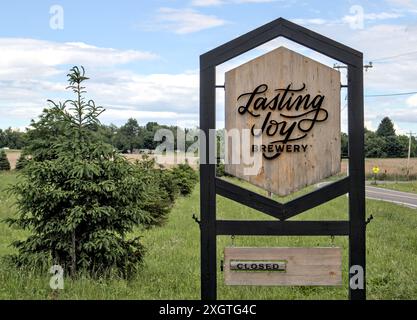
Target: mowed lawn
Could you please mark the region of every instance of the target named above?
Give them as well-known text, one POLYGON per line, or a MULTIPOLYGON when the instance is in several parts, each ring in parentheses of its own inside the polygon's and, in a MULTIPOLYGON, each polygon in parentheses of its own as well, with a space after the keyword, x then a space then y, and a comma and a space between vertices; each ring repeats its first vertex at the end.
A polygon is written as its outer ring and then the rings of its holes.
POLYGON ((417 181, 413 181, 413 182, 396 183, 378 184, 377 187, 387 188, 390 189, 398 191, 413 193, 417 194, 417 181))
MULTIPOLYGON (((56 296, 49 287, 50 274, 36 274, 32 272, 11 267, 0 259, 0 299, 103 299, 200 299, 199 256, 199 228, 192 218, 193 213, 199 213, 199 191, 198 186, 189 198, 179 198, 165 225, 145 232, 136 232, 142 235, 147 252, 142 270, 135 278, 128 281, 116 278, 106 279, 93 279, 83 276, 75 280, 65 278, 65 288, 56 296)), ((417 299, 417 210, 410 209, 383 202, 367 201, 367 215, 373 214, 374 220, 368 225, 367 240, 368 299, 417 299)), ((328 288, 324 287, 228 287, 223 284, 223 275, 218 267, 218 299, 348 299, 347 276, 347 237, 335 237, 333 244, 330 237, 245 237, 239 236, 234 239, 234 244, 230 237, 218 237, 218 266, 222 258, 224 246, 314 246, 340 246, 344 249, 343 266, 344 286, 328 288)), ((347 219, 347 197, 343 196, 326 204, 302 214, 295 218, 302 220, 340 220, 347 219)), ((267 216, 218 196, 218 217, 225 219, 269 219, 267 216)), ((6 185, 16 182, 16 175, 12 173, 0 173, 0 220, 15 214, 13 200, 5 191, 6 185)), ((0 222, 0 258, 14 251, 9 245, 12 241, 25 238, 27 233, 8 227, 4 222, 0 222)), ((243 185, 235 179, 234 182, 243 185)))

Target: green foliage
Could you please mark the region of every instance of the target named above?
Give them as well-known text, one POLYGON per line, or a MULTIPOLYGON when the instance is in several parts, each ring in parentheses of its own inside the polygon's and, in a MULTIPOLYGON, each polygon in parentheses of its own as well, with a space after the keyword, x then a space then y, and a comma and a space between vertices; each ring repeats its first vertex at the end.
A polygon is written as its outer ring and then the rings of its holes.
POLYGON ((221 177, 225 176, 226 172, 225 174, 225 165, 222 163, 218 163, 216 167, 216 175, 217 177, 221 177))
POLYGON ((16 166, 15 170, 20 170, 24 169, 29 161, 30 161, 25 151, 23 151, 20 155, 18 159, 17 158, 16 166))
POLYGON ((144 249, 138 237, 130 239, 126 237, 137 225, 148 226, 154 224, 157 216, 165 214, 169 209, 168 205, 160 200, 162 196, 150 174, 140 167, 130 163, 123 157, 115 152, 112 146, 103 142, 97 129, 100 125, 98 117, 105 110, 97 105, 91 100, 85 100, 83 82, 87 80, 83 68, 73 67, 68 75, 69 87, 75 94, 75 99, 60 103, 51 102, 52 108, 45 110, 39 122, 34 123, 34 130, 31 134, 38 138, 30 148, 33 158, 22 172, 22 176, 12 190, 17 199, 19 213, 17 218, 8 219, 8 223, 30 231, 31 235, 26 240, 13 242, 19 253, 12 259, 20 266, 42 266, 52 262, 62 266, 74 276, 79 271, 86 271, 93 275, 102 275, 113 269, 125 277, 135 273, 143 257, 144 249), (35 151, 35 145, 40 146, 41 151, 35 151))
POLYGON ((168 196, 169 200, 173 203, 180 193, 179 186, 176 181, 175 178, 174 173, 170 170, 159 170, 159 183, 160 189, 165 191, 168 196))
POLYGON ((175 183, 178 187, 181 195, 188 195, 191 193, 195 186, 198 180, 198 176, 195 170, 187 163, 183 164, 180 164, 172 170, 173 178, 173 179, 175 183))
POLYGON ((376 134, 380 137, 387 137, 394 136, 396 135, 393 122, 391 120, 389 117, 384 117, 381 121, 376 132, 376 134))
POLYGON ((142 203, 144 209, 150 213, 151 219, 149 223, 144 223, 144 227, 148 228, 154 225, 162 225, 166 220, 167 215, 172 207, 178 193, 177 188, 173 183, 173 181, 169 171, 156 166, 155 160, 148 157, 149 156, 144 155, 141 161, 136 161, 135 166, 135 174, 141 176, 147 183, 146 193, 148 194, 146 201, 142 203))
POLYGON ((23 132, 18 131, 20 130, 14 130, 10 127, 4 130, 0 129, 0 148, 9 147, 7 148, 14 149, 22 149, 26 144, 26 134, 23 132))
POLYGON ((130 118, 125 125, 120 128, 115 136, 113 141, 115 147, 125 153, 127 152, 131 152, 135 149, 139 149, 142 145, 143 137, 141 137, 141 128, 136 119, 130 118))
POLYGON ((341 155, 345 157, 347 157, 349 155, 348 144, 348 136, 347 134, 342 132, 341 135, 341 155))
MULTIPOLYGON (((408 156, 408 152, 410 137, 403 135, 396 135, 393 122, 386 116, 381 122, 376 133, 365 128, 365 157, 370 158, 404 158, 408 156)), ((417 157, 417 140, 412 136, 411 140, 410 157, 417 157)), ((348 143, 348 136, 342 132, 342 154, 347 153, 348 143)))
MULTIPOLYGON (((399 157, 404 158, 408 156, 409 137, 410 136, 402 135, 398 135, 397 138, 397 142, 399 146, 399 157)), ((410 155, 415 157, 416 155, 417 157, 417 144, 414 137, 412 137, 411 142, 410 155)))
POLYGON ((367 130, 365 134, 365 156, 369 158, 383 158, 387 157, 387 155, 384 150, 383 147, 385 143, 385 139, 379 136, 375 133, 367 130))
POLYGON ((24 153, 29 154, 34 161, 52 160, 57 159, 58 155, 57 147, 59 144, 59 140, 65 135, 66 123, 64 120, 64 114, 60 107, 57 106, 53 108, 45 108, 37 121, 32 120, 30 125, 31 129, 27 133, 28 144, 24 150, 24 153))
POLYGON ((405 157, 407 153, 408 147, 408 140, 405 146, 400 144, 400 139, 396 136, 390 135, 392 136, 387 136, 383 138, 384 140, 383 144, 381 146, 382 152, 386 154, 386 157, 390 158, 399 157, 405 157))
POLYGON ((8 159, 5 151, 4 150, 0 150, 0 171, 9 171, 11 167, 10 168, 10 163, 8 159))

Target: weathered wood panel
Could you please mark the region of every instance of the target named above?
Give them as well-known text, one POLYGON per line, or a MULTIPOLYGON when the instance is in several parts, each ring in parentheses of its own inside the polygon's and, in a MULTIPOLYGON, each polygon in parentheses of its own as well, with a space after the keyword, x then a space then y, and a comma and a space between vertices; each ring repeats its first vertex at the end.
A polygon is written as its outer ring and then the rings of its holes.
POLYGON ((227 247, 224 251, 224 277, 226 285, 247 285, 270 286, 338 286, 342 285, 342 249, 337 247, 325 248, 250 248, 227 247), (285 271, 280 272, 274 271, 241 271, 231 270, 230 266, 233 261, 275 261, 278 263, 286 262, 285 271))
POLYGON ((251 141, 243 145, 235 143, 229 137, 225 152, 227 156, 225 169, 229 174, 239 177, 270 192, 280 195, 287 195, 303 187, 316 183, 322 179, 340 172, 340 72, 286 48, 281 47, 227 72, 225 78, 226 99, 225 104, 225 124, 226 132, 239 131, 241 135, 243 129, 262 129, 262 141, 259 145, 258 151, 254 151, 253 145, 258 145, 250 133, 251 141), (261 162, 255 174, 245 174, 245 169, 250 167, 252 163, 244 163, 243 152, 250 152, 250 156, 258 155, 261 162), (233 154, 236 160, 232 164, 233 154))

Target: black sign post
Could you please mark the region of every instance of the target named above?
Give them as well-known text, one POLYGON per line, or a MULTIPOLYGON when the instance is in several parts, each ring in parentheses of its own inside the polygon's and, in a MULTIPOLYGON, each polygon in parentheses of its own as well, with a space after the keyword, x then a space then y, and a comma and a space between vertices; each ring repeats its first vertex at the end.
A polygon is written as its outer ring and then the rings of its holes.
MULTIPOLYGON (((364 131, 363 95, 363 58, 362 53, 305 28, 283 19, 279 18, 200 56, 200 128, 206 134, 202 143, 200 159, 201 267, 201 299, 214 301, 217 297, 217 272, 216 241, 217 235, 288 236, 349 236, 349 268, 357 266, 363 270, 363 285, 349 286, 349 296, 353 301, 366 299, 365 274, 366 269, 365 228, 364 131), (284 204, 278 202, 220 179, 216 178, 216 154, 208 150, 215 150, 215 139, 210 137, 215 129, 216 115, 216 81, 215 72, 217 66, 263 44, 280 36, 284 37, 341 62, 347 65, 348 75, 348 123, 349 145, 349 176, 284 204), (327 202, 349 192, 349 221, 286 221, 291 217, 327 202), (233 221, 216 220, 216 198, 217 194, 277 218, 275 221, 233 221)), ((349 282, 353 281, 356 274, 349 273, 349 282)))

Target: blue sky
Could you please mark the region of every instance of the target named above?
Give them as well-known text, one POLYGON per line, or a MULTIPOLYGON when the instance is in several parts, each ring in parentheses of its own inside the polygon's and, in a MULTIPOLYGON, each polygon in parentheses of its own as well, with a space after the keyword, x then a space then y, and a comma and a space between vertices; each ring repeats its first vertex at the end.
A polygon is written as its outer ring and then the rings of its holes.
MULTIPOLYGON (((8 127, 23 128, 40 113, 47 99, 64 99, 71 95, 64 90, 66 72, 73 65, 84 65, 91 79, 88 85, 89 96, 108 109, 101 120, 105 123, 123 124, 129 117, 137 118, 139 122, 156 121, 161 123, 194 126, 198 124, 198 60, 200 54, 281 16, 326 35, 364 52, 365 60, 374 62, 374 68, 365 73, 365 88, 368 95, 417 91, 417 0, 343 1, 251 0, 231 0, 83 1, 30 1, 16 0, 0 3, 0 128, 8 127), (57 14, 62 8, 63 28, 55 29, 57 14)), ((399 132, 417 131, 417 94, 388 97, 366 97, 366 126, 375 129, 383 116, 387 115, 393 118, 399 132)), ((218 80, 221 84, 224 71, 282 44, 329 65, 335 62, 287 42, 279 40, 272 42, 218 68, 218 80)), ((221 127, 223 120, 222 111, 217 119, 221 127)), ((223 103, 220 92, 218 100, 220 111, 223 103)), ((346 120, 344 115, 342 123, 344 129, 346 120)))

